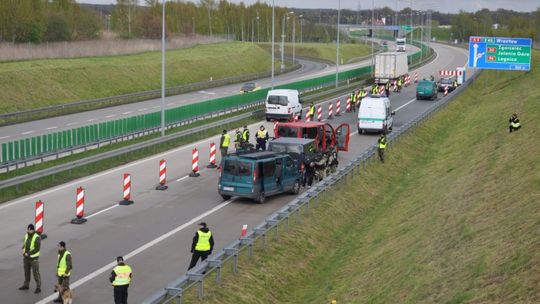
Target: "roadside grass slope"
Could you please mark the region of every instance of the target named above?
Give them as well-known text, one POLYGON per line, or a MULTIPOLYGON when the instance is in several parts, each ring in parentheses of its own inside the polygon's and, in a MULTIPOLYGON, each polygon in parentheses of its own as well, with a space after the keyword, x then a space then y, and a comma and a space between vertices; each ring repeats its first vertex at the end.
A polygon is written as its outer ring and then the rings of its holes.
MULTIPOLYGON (((147 52, 139 54, 116 56, 44 60, 31 60, 0 63, 0 114, 64 103, 131 93, 161 88, 161 52, 147 52)), ((270 70, 271 59, 265 51, 255 45, 238 42, 221 43, 200 45, 183 49, 166 51, 166 86, 169 87, 210 80, 242 75, 266 72, 270 70)))
MULTIPOLYGON (((296 56, 315 59, 321 59, 335 64, 336 56, 336 45, 331 43, 295 43, 295 52, 296 56)), ((371 54, 371 46, 364 44, 340 44, 340 57, 344 63, 352 59, 366 56, 371 54)), ((285 46, 285 56, 292 56, 293 48, 291 43, 287 43, 285 46)), ((258 44, 263 48, 269 52, 271 51, 271 44, 258 44)), ((279 43, 276 43, 275 48, 276 57, 280 55, 280 47, 279 43)))
MULTIPOLYGON (((227 273, 222 284, 218 287, 206 281, 204 303, 330 303, 331 298, 343 303, 540 303, 540 145, 537 141, 540 137, 540 70, 536 67, 531 73, 486 71, 474 85, 447 107, 390 148, 385 163, 372 162, 341 191, 334 190, 298 225, 294 225, 290 234, 278 242, 270 241, 266 251, 258 250, 252 260, 243 255, 238 275, 227 273), (508 134, 507 119, 513 111, 520 115, 523 128, 515 133, 508 134)), ((192 292, 183 303, 200 303, 192 292)), ((540 56, 535 52, 532 67, 540 66, 540 56)))

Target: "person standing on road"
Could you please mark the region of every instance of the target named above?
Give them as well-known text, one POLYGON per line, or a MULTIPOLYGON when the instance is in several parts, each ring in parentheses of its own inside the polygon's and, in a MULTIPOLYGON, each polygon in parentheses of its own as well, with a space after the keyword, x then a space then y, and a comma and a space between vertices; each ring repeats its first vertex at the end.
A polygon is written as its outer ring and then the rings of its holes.
POLYGON ((357 95, 353 90, 353 93, 351 95, 351 108, 352 112, 356 112, 356 105, 357 99, 357 95))
POLYGON ((131 267, 125 264, 122 256, 117 256, 117 266, 112 270, 111 275, 109 279, 111 283, 114 288, 114 304, 127 304, 128 294, 128 289, 131 282, 132 276, 132 271, 131 267))
POLYGON ((235 149, 237 152, 240 148, 242 144, 242 134, 239 129, 236 129, 235 136, 235 141, 234 139, 235 145, 235 149))
POLYGON ((313 121, 315 113, 315 107, 313 103, 314 102, 311 102, 309 110, 308 115, 309 116, 311 121, 313 121))
POLYGON ((519 130, 521 127, 519 117, 518 119, 517 114, 513 113, 509 120, 509 130, 510 134, 511 132, 519 130))
POLYGON ((223 160, 223 157, 227 156, 228 152, 228 148, 230 144, 230 136, 231 135, 227 134, 227 130, 223 130, 222 135, 220 141, 220 147, 221 157, 223 160))
POLYGON ((265 151, 266 149, 266 142, 268 141, 269 137, 267 130, 261 125, 259 130, 258 130, 256 135, 257 145, 257 150, 261 149, 259 150, 265 151))
POLYGON ((212 253, 214 245, 214 241, 213 236, 211 232, 208 228, 206 222, 202 222, 198 224, 200 227, 193 238, 191 249, 192 257, 188 270, 192 269, 198 263, 199 257, 203 261, 207 259, 208 256, 212 253))
POLYGON ((29 224, 27 227, 27 232, 25 235, 23 245, 22 247, 23 255, 24 275, 25 279, 23 285, 18 290, 28 290, 32 271, 36 284, 36 288, 34 292, 36 294, 41 292, 41 280, 39 268, 39 260, 40 252, 41 238, 37 232, 36 234, 35 228, 33 224, 29 224))
POLYGON ((378 154, 381 162, 384 163, 384 153, 386 146, 386 136, 384 132, 382 132, 378 140, 378 154))
MULTIPOLYGON (((62 286, 65 290, 69 290, 69 281, 72 268, 72 260, 71 253, 66 249, 66 245, 64 241, 60 241, 58 245, 57 271, 58 284, 62 286)), ((59 292, 58 298, 52 302, 58 303, 62 303, 63 301, 59 292)))
POLYGON ((248 130, 247 125, 244 125, 244 128, 242 132, 242 138, 243 142, 248 143, 249 143, 249 139, 250 135, 249 128, 248 130))

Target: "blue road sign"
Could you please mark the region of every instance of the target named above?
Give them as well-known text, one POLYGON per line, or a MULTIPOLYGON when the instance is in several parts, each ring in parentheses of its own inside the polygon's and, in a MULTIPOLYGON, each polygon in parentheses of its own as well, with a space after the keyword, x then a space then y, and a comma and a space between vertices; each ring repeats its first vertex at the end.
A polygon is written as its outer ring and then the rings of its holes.
POLYGON ((532 39, 524 38, 480 37, 471 36, 469 40, 469 68, 488 69, 513 70, 529 71, 531 67, 531 61, 532 39))

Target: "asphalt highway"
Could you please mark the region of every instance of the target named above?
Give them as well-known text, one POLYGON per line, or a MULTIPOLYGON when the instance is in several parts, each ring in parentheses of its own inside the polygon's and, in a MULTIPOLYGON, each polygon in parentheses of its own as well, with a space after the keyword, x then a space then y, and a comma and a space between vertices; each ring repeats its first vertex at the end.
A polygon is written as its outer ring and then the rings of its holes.
MULTIPOLYGON (((62 185, 0 205, 0 294, 11 303, 47 303, 53 299, 52 291, 55 280, 56 246, 59 241, 66 241, 68 249, 72 252, 74 267, 71 278, 71 286, 74 290, 76 303, 112 303, 112 288, 107 279, 115 263, 115 258, 120 255, 126 256, 128 264, 132 266, 134 274, 129 296, 130 302, 139 303, 187 271, 190 256, 191 240, 200 221, 207 222, 215 237, 217 252, 240 236, 242 224, 247 224, 249 230, 294 198, 287 194, 268 198, 264 204, 257 204, 245 199, 232 199, 225 202, 217 192, 218 171, 204 168, 208 162, 209 144, 219 142, 218 136, 204 140, 62 185), (31 292, 35 286, 32 280, 30 292, 16 290, 23 282, 21 246, 27 224, 34 222, 34 204, 40 198, 45 204, 45 232, 49 237, 42 241, 40 262, 43 285, 43 294, 35 295, 31 292), (75 191, 80 185, 86 189, 85 211, 88 222, 82 225, 74 225, 69 223, 75 216, 75 191), (136 202, 129 206, 117 206, 122 196, 122 176, 124 172, 132 174, 132 199, 136 202), (169 188, 166 192, 153 190, 158 182, 158 165, 161 158, 167 159, 169 188), (191 150, 195 147, 200 149, 201 176, 196 178, 188 177, 191 167, 191 150)), ((441 102, 442 93, 437 101, 415 101, 415 84, 391 96, 392 107, 396 111, 394 129, 398 127, 424 111, 434 102, 441 102)), ((420 78, 437 74, 440 69, 452 69, 466 65, 467 55, 465 50, 447 46, 434 44, 437 56, 433 62, 417 70, 420 78)), ((340 165, 344 165, 375 143, 378 135, 356 135, 356 113, 347 113, 329 122, 333 125, 349 122, 351 129, 350 151, 340 154, 340 165)), ((250 126, 252 135, 261 123, 272 131, 272 123, 260 122, 250 126)), ((390 150, 386 157, 392 157, 390 150)))
MULTIPOLYGON (((161 98, 151 100, 112 107, 77 113, 28 122, 0 127, 0 143, 36 136, 103 122, 159 111, 162 103, 161 98)), ((184 105, 227 96, 239 94, 240 84, 233 84, 231 85, 191 92, 179 95, 171 96, 165 98, 165 108, 172 108, 184 105)), ((283 84, 291 82, 335 73, 335 66, 319 62, 304 60, 298 60, 302 68, 292 72, 276 76, 274 80, 275 85, 283 84)), ((354 63, 340 66, 340 71, 343 71, 371 64, 371 59, 354 63)), ((263 88, 271 87, 271 78, 266 78, 255 81, 263 88)), ((418 51, 418 48, 410 46, 409 51, 411 53, 418 51)))

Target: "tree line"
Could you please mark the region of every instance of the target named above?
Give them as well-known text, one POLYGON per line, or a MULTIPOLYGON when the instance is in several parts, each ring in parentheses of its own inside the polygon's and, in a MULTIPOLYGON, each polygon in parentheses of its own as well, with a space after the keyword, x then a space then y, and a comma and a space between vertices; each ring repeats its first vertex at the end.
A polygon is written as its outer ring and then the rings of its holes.
POLYGON ((73 0, 0 0, 0 41, 7 41, 17 43, 24 43, 29 42, 36 43, 52 41, 62 41, 94 39, 98 38, 101 30, 101 24, 99 16, 96 12, 82 7, 73 0))

